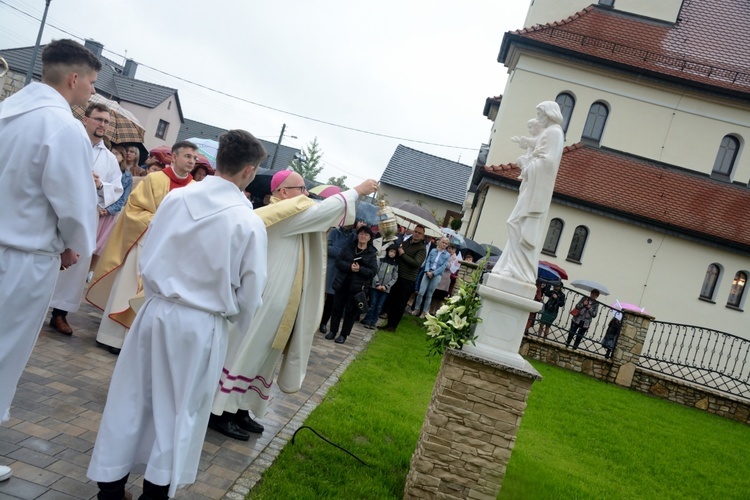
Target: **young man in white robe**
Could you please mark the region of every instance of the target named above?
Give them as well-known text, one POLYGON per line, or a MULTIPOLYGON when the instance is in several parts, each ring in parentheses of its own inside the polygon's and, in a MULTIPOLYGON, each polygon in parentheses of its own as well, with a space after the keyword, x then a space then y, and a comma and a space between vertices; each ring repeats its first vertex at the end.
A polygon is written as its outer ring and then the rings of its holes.
POLYGON ((263 306, 258 312, 248 332, 230 336, 230 348, 214 402, 210 427, 232 438, 243 440, 249 439, 249 432, 263 432, 263 426, 249 417, 249 410, 259 417, 265 414, 269 401, 272 378, 283 351, 284 357, 277 380, 280 390, 289 393, 298 392, 304 379, 314 335, 320 323, 324 299, 327 252, 327 230, 333 226, 353 223, 355 214, 355 203, 359 196, 369 195, 377 189, 377 182, 371 179, 346 192, 335 195, 317 203, 307 197, 304 180, 298 173, 286 170, 275 174, 271 183, 272 196, 270 205, 257 209, 256 213, 264 220, 268 231, 269 244, 268 265, 270 279, 263 293, 263 306))
POLYGON ((156 212, 147 233, 140 258, 141 275, 146 301, 139 310, 124 344, 114 372, 87 476, 99 484, 99 500, 123 499, 129 473, 137 466, 146 465, 142 498, 153 499, 174 497, 177 487, 195 482, 213 396, 227 351, 228 328, 231 321, 241 332, 249 329, 252 317, 261 302, 261 294, 266 282, 266 229, 242 191, 254 178, 257 167, 267 156, 260 142, 247 132, 234 129, 220 136, 217 157, 217 174, 167 195, 156 212), (191 264, 194 258, 203 264, 199 273, 191 264))
MULTIPOLYGON (((121 180, 122 175, 116 158, 105 146, 103 139, 111 119, 110 110, 105 106, 98 103, 91 103, 87 108, 84 114, 83 123, 93 148, 93 154, 94 160, 91 166, 97 193, 97 200, 96 209, 103 209, 115 203, 120 197, 123 191, 121 180)), ((81 255, 78 265, 66 271, 61 271, 57 281, 50 306, 53 308, 50 326, 60 333, 67 335, 72 335, 73 331, 67 321, 67 312, 76 312, 79 308, 92 255, 81 255)))
MULTIPOLYGON (((10 406, 18 383, 42 326, 59 271, 66 271, 78 261, 78 255, 88 255, 94 250, 96 230, 96 195, 91 172, 92 155, 91 144, 81 123, 72 116, 70 104, 84 105, 95 91, 94 86, 101 63, 90 51, 72 40, 56 40, 47 45, 42 54, 42 83, 32 83, 0 104, 0 240, 0 321, 3 327, 0 337, 0 421, 8 420, 10 406)), ((9 467, 0 464, 0 481, 8 479, 12 473, 9 467)))

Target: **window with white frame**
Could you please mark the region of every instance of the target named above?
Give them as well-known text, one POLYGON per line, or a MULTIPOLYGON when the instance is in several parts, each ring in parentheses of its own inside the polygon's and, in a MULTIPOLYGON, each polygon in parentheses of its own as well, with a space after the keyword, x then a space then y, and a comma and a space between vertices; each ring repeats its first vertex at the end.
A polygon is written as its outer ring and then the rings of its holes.
POLYGON ((712 263, 707 268, 700 294, 700 298, 713 301, 715 297, 715 294, 721 273, 721 269, 718 263, 712 263))
POLYGON ((747 273, 740 271, 735 274, 732 284, 727 302, 727 306, 739 308, 741 307, 744 293, 744 289, 747 281, 747 273))
POLYGON ((576 227, 573 235, 567 256, 567 260, 575 262, 580 262, 589 234, 589 230, 583 225, 576 227))
POLYGON ((559 242, 564 224, 562 220, 558 218, 554 218, 550 221, 547 234, 543 245, 542 252, 552 255, 555 255, 559 242))
POLYGON ((605 125, 608 117, 609 111, 606 105, 600 102, 596 102, 590 107, 581 138, 594 143, 598 146, 602 138, 605 125))

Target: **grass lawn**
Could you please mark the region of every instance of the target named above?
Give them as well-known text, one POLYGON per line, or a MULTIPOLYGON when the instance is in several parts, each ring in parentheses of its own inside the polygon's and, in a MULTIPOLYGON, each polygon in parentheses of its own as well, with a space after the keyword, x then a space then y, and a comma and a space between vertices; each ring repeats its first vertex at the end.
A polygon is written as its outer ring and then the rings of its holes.
MULTIPOLYGON (((594 380, 586 376, 534 362, 545 380, 534 384, 501 493, 501 499, 558 498, 750 498, 750 427, 594 380)), ((247 498, 258 499, 402 499, 405 480, 441 360, 426 357, 427 347, 422 327, 412 318, 405 317, 398 333, 378 332, 367 349, 353 362, 323 402, 304 423, 369 463, 369 468, 316 437, 309 429, 300 431, 293 446, 289 443, 247 498)))

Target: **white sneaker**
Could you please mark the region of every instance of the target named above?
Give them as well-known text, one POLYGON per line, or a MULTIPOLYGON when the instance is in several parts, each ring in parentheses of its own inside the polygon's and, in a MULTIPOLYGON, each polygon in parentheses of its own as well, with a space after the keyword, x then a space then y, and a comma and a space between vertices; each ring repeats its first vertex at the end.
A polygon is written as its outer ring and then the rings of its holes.
POLYGON ((86 279, 86 283, 90 283, 93 277, 94 273, 94 271, 90 271, 88 274, 86 279))
POLYGON ((12 474, 12 470, 10 467, 6 466, 0 465, 0 481, 4 481, 9 479, 10 478, 12 474))

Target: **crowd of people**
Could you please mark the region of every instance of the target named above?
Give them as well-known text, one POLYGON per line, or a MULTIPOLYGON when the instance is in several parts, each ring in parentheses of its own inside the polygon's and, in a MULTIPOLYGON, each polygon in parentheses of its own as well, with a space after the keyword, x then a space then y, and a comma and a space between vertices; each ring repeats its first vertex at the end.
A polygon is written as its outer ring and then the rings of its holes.
POLYGON ((462 260, 473 262, 473 257, 469 252, 464 258, 458 251, 458 241, 453 241, 447 236, 436 238, 425 238, 425 227, 417 224, 411 230, 400 226, 395 241, 384 242, 375 225, 372 229, 360 218, 350 227, 333 227, 328 234, 328 258, 325 305, 319 328, 327 340, 344 343, 357 319, 367 328, 395 332, 406 313, 423 318, 428 314, 434 314, 448 296, 452 294, 462 260))
MULTIPOLYGON (((200 155, 196 145, 185 140, 153 151, 141 166, 137 146, 106 146, 105 135, 112 116, 104 105, 89 104, 80 122, 72 116, 70 105, 86 106, 102 65, 94 54, 70 39, 48 43, 42 55, 42 82, 29 85, 0 104, 0 198, 6 203, 0 214, 0 315, 6 328, 0 352, 0 421, 7 421, 14 393, 51 305, 50 326, 65 336, 74 334, 66 315, 77 310, 83 298, 103 311, 95 342, 118 356, 87 475, 99 486, 99 500, 131 498, 125 487, 134 466, 145 465, 142 500, 172 498, 178 487, 194 482, 207 427, 241 441, 265 429, 254 419, 265 415, 275 374, 279 389, 290 394, 302 388, 316 331, 338 344, 345 344, 357 320, 367 328, 395 332, 406 312, 422 318, 436 310, 451 295, 462 259, 457 242, 445 237, 425 240, 425 227, 401 228, 394 241, 384 241, 373 226, 355 218, 357 200, 378 190, 373 179, 319 202, 311 199, 301 174, 287 169, 273 174, 267 206, 253 207, 246 191, 267 155, 260 142, 245 130, 231 130, 220 136, 215 168, 200 155), (200 273, 188 263, 187 257, 202 264, 200 273)), ((578 302, 567 341, 576 349, 597 312, 597 290, 578 302)), ((560 285, 540 289, 542 335, 546 337, 566 299, 560 285)), ((620 328, 615 317, 603 341, 610 357, 620 328)), ((0 482, 11 478, 11 468, 0 465, 0 482)))
MULTIPOLYGON (((74 40, 55 40, 42 53, 42 82, 32 83, 0 104, 0 189, 5 206, 0 213, 0 314, 6 326, 0 357, 0 419, 8 421, 13 396, 51 304, 53 328, 64 335, 74 334, 66 315, 79 307, 87 279, 91 283, 85 298, 104 312, 96 341, 118 355, 87 476, 99 485, 98 499, 132 498, 124 488, 135 465, 146 465, 142 499, 173 497, 177 487, 194 482, 206 429, 211 426, 242 439, 264 428, 248 415, 264 415, 271 381, 284 352, 277 380, 281 391, 298 392, 304 379, 312 342, 322 313, 327 229, 353 221, 356 199, 374 193, 378 184, 372 179, 319 204, 308 198, 303 178, 293 171, 274 174, 269 206, 255 210, 245 192, 266 154, 260 142, 245 130, 231 130, 220 137, 215 169, 202 161, 194 144, 184 141, 174 144, 169 152, 155 151, 143 166, 138 165, 136 148, 106 147, 104 136, 112 116, 105 106, 89 105, 81 122, 72 116, 71 105, 86 106, 102 65, 95 55, 74 40), (204 267, 200 273, 186 263, 186 255, 199 259, 204 267), (238 384, 256 381, 262 391, 241 389, 238 384)), ((373 262, 367 228, 353 252, 361 256, 362 270, 373 262)), ((11 467, 0 466, 0 482, 13 476, 11 467)))

